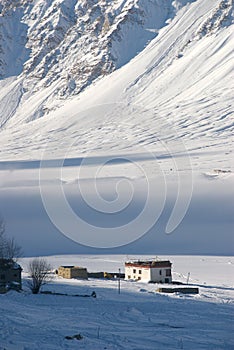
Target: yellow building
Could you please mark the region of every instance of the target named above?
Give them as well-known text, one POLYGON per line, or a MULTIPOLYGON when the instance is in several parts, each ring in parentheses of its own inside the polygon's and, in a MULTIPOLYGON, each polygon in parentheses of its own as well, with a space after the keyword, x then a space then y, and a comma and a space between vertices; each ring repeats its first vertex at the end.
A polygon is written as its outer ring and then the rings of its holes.
POLYGON ((83 267, 75 266, 60 266, 58 269, 58 276, 69 279, 73 278, 82 279, 88 279, 88 276, 87 269, 83 267))

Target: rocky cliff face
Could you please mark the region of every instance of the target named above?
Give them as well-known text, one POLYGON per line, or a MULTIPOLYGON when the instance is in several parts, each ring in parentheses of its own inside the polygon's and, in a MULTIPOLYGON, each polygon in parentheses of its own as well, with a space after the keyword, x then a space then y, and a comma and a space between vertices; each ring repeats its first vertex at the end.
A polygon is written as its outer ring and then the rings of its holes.
POLYGON ((78 93, 98 78, 108 74, 126 63, 145 47, 148 42, 156 36, 156 30, 162 26, 171 8, 166 1, 152 0, 148 2, 141 0, 114 1, 104 0, 100 1, 94 0, 60 0, 56 1, 46 0, 32 1, 17 0, 13 1, 4 1, 1 6, 1 14, 0 19, 1 31, 0 46, 1 78, 17 75, 21 75, 24 80, 23 86, 24 90, 32 92, 57 82, 55 94, 61 98, 78 93))

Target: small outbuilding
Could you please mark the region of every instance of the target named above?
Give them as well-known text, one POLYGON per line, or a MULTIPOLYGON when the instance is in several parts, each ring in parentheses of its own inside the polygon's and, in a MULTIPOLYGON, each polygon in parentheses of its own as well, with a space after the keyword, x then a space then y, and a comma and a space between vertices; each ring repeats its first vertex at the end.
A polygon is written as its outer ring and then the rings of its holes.
POLYGON ((0 262, 0 292, 3 293, 10 289, 21 290, 22 286, 21 274, 22 270, 21 266, 13 260, 11 259, 2 259, 1 257, 0 262))
POLYGON ((137 260, 133 261, 127 261, 125 264, 125 280, 132 280, 146 282, 151 283, 149 282, 162 283, 172 283, 172 278, 171 269, 172 263, 168 260, 137 260))
POLYGON ((88 279, 88 276, 87 269, 83 267, 75 266, 60 266, 58 269, 58 276, 69 279, 73 278, 80 279, 88 279))

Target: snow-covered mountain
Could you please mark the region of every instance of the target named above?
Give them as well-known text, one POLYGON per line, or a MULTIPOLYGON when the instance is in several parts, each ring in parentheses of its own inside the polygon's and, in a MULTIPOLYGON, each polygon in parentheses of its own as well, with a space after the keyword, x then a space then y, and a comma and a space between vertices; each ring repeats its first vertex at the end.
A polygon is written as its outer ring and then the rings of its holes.
POLYGON ((12 1, 4 3, 2 7, 2 26, 4 35, 2 37, 2 67, 1 77, 6 77, 22 73, 22 77, 26 80, 23 85, 26 90, 37 91, 40 86, 46 87, 55 82, 59 83, 55 94, 64 97, 78 93, 97 78, 108 74, 126 63, 135 56, 137 52, 142 50, 148 41, 155 37, 155 32, 149 29, 162 26, 168 15, 168 9, 162 1, 158 4, 155 0, 150 6, 142 1, 96 1, 92 0, 74 1, 68 0, 48 1, 12 1), (9 63, 9 57, 14 59, 9 63))
MULTIPOLYGON (((114 70, 124 65, 146 46, 148 42, 156 36, 157 29, 163 26, 171 8, 167 3, 155 1, 149 3, 144 1, 99 1, 89 0, 73 1, 69 0, 49 1, 20 1, 7 1, 3 3, 1 10, 1 78, 18 77, 16 84, 13 89, 13 94, 17 90, 18 95, 17 104, 22 104, 23 100, 27 100, 33 95, 45 88, 54 85, 52 91, 42 100, 40 105, 30 115, 30 121, 49 113, 50 109, 47 101, 55 98, 63 99, 80 92, 95 80, 109 74, 114 70)), ((0 118, 3 126, 13 114, 16 107, 15 105, 0 118)), ((3 105, 6 100, 2 100, 3 105)))
POLYGON ((0 10, 0 56, 1 68, 0 95, 1 159, 27 158, 40 158, 43 146, 49 140, 52 153, 60 157, 59 147, 62 138, 64 146, 69 144, 71 135, 79 139, 78 146, 70 155, 87 152, 91 149, 101 151, 126 149, 130 150, 138 145, 156 146, 158 138, 169 140, 180 137, 193 149, 193 141, 203 139, 204 146, 221 143, 229 144, 233 125, 231 118, 233 110, 233 2, 229 0, 196 1, 174 0, 118 0, 114 1, 104 0, 41 0, 33 1, 15 0, 2 2, 0 10), (96 105, 122 103, 119 107, 111 105, 106 112, 111 118, 100 115, 94 120, 92 110, 85 119, 78 112, 96 105), (157 120, 162 119, 174 126, 175 131, 162 133, 157 120), (117 139, 125 139, 125 145, 120 148, 119 141, 106 137, 106 127, 109 134, 118 130, 117 139), (126 106, 136 105, 140 108, 150 110, 145 116, 126 106))

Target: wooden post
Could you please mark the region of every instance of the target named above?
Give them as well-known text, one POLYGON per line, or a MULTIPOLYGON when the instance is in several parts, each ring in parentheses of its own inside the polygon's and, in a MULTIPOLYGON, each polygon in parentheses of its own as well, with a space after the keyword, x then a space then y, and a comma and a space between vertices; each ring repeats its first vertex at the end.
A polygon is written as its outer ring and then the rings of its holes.
POLYGON ((190 273, 191 272, 188 272, 187 281, 187 285, 189 283, 190 273))

